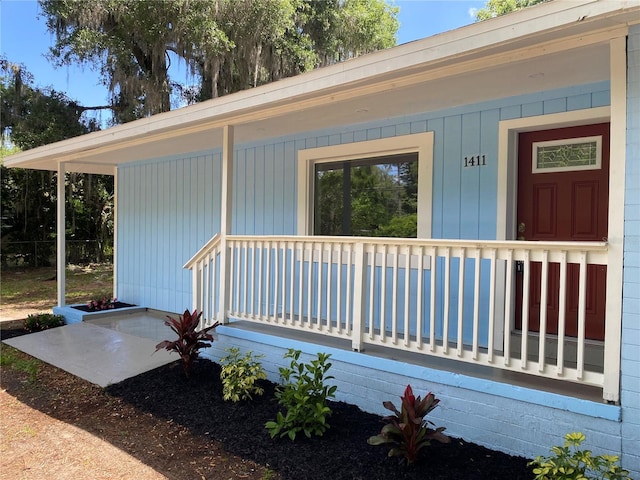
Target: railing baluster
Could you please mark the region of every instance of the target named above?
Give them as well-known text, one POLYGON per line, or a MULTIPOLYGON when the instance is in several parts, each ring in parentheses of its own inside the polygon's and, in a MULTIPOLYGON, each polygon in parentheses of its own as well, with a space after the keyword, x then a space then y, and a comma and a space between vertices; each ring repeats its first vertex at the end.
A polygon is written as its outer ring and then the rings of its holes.
MULTIPOLYGON (((278 242, 278 247, 281 252, 282 256, 282 265, 281 270, 282 274, 281 285, 281 316, 282 316, 281 320, 282 324, 286 324, 286 306, 287 284, 286 279, 288 242, 278 242)), ((293 282, 293 278, 291 278, 291 285, 293 282)))
POLYGON ((436 291, 437 251, 434 245, 431 249, 431 275, 430 298, 430 316, 429 339, 429 349, 432 353, 435 349, 435 330, 436 318, 435 311, 436 313, 435 303, 436 297, 435 293, 436 291))
POLYGON ((548 250, 543 250, 542 271, 540 279, 541 284, 540 286, 541 290, 540 309, 539 332, 538 371, 543 373, 546 363, 545 352, 547 317, 547 308, 549 268, 548 255, 548 250))
POLYGON ((263 275, 263 271, 264 257, 263 259, 264 247, 263 242, 259 241, 253 243, 253 266, 252 270, 256 271, 256 259, 259 258, 257 271, 258 283, 256 290, 255 283, 252 288, 252 313, 254 317, 261 318, 263 310, 262 309, 263 291, 262 293, 263 281, 262 277, 263 275), (257 312, 254 311, 256 301, 255 296, 255 292, 257 289, 257 312))
POLYGON ((404 343, 408 348, 410 341, 410 309, 409 309, 411 277, 411 251, 409 247, 403 247, 403 251, 406 251, 405 257, 406 261, 405 274, 405 287, 404 310, 404 343))
POLYGON ((584 358, 585 340, 586 318, 586 291, 587 275, 586 252, 580 252, 580 261, 579 266, 580 270, 579 275, 578 317, 577 362, 576 368, 577 370, 577 379, 582 379, 584 372, 584 358))
POLYGON ((295 308, 294 310, 295 302, 295 269, 297 257, 297 242, 291 242, 291 259, 290 286, 291 284, 290 293, 290 324, 293 325, 295 324, 295 308))
POLYGON ((423 323, 423 301, 424 297, 423 290, 424 262, 424 248, 421 246, 418 247, 418 259, 417 282, 416 307, 416 316, 417 320, 416 325, 416 345, 418 349, 422 349, 423 337, 422 339, 423 323))
POLYGON ((508 249, 507 252, 505 279, 505 290, 504 323, 504 349, 503 353, 505 366, 510 366, 511 350, 511 332, 512 302, 514 294, 514 282, 513 273, 514 269, 513 256, 513 249, 508 249))
MULTIPOLYGON (((342 319, 342 266, 343 244, 339 243, 337 247, 338 258, 336 276, 336 324, 335 329, 339 334, 343 330, 341 329, 342 319)), ((334 329, 333 325, 330 321, 330 332, 333 333, 334 329)))
POLYGON ((304 268, 305 242, 300 243, 300 249, 299 272, 299 277, 298 300, 298 316, 297 323, 301 328, 303 325, 303 300, 304 284, 303 280, 304 276, 304 268))
POLYGON ((557 350, 556 371, 558 376, 562 376, 564 371, 564 357, 566 321, 566 299, 567 293, 566 289, 567 279, 567 251, 562 251, 561 256, 559 278, 559 313, 557 339, 557 350))
POLYGON ((249 252, 248 242, 243 242, 244 254, 244 264, 245 268, 244 277, 244 294, 243 301, 244 299, 243 313, 246 318, 248 311, 248 296, 249 298, 248 286, 249 276, 253 281, 253 268, 249 271, 248 258, 248 250, 249 252))
MULTIPOLYGON (((375 266, 377 264, 377 248, 382 249, 381 256, 381 264, 380 287, 380 310, 379 314, 380 332, 380 337, 382 342, 386 342, 386 325, 387 321, 386 308, 386 300, 387 296, 386 291, 387 258, 388 252, 386 243, 376 248, 376 252, 373 257, 375 266)), ((373 300, 371 304, 373 305, 373 300)))
POLYGON ((271 323, 271 295, 270 286, 272 285, 271 276, 271 265, 272 259, 271 244, 270 240, 266 240, 261 247, 261 263, 265 264, 264 272, 261 275, 264 285, 262 290, 264 290, 264 298, 260 303, 263 307, 262 311, 266 321, 271 323), (262 260, 263 254, 266 260, 262 260))
POLYGON ((229 253, 231 257, 229 264, 232 265, 235 256, 235 268, 231 267, 232 275, 230 279, 230 285, 232 285, 233 276, 235 276, 235 291, 231 287, 229 290, 230 305, 234 315, 237 315, 239 311, 240 293, 241 274, 240 261, 241 252, 239 246, 239 242, 229 241, 228 243, 229 249, 229 253))
POLYGON ((319 243, 318 254, 317 281, 317 309, 316 307, 317 315, 317 323, 316 328, 318 331, 322 331, 322 292, 323 280, 324 250, 323 245, 319 243))
MULTIPOLYGON (((370 272, 370 282, 368 295, 369 301, 369 339, 373 341, 374 335, 374 310, 375 274, 376 252, 376 245, 374 245, 368 253, 365 252, 368 258, 367 263, 371 263, 370 272)), ((384 342, 383 322, 383 318, 381 313, 380 326, 380 336, 381 342, 384 342)))
POLYGON ((490 249, 490 273, 489 296, 489 307, 488 330, 488 362, 493 363, 495 336, 494 328, 495 326, 495 301, 496 293, 495 295, 496 279, 496 249, 490 249))
POLYGON ((529 250, 524 251, 522 291, 521 334, 521 366, 522 370, 528 370, 528 347, 529 325, 530 284, 530 280, 531 274, 530 270, 531 266, 530 261, 530 254, 529 250))
POLYGON ((457 335, 457 339, 456 352, 458 357, 461 357, 463 353, 463 329, 464 325, 463 321, 464 319, 464 293, 465 277, 466 249, 463 247, 460 254, 459 261, 459 271, 458 294, 458 312, 457 335))
POLYGON ((273 243, 269 240, 268 245, 268 265, 273 264, 273 278, 274 280, 273 295, 270 288, 272 275, 271 267, 267 268, 268 275, 267 280, 267 319, 277 324, 277 309, 279 286, 279 270, 280 266, 279 261, 279 251, 277 247, 277 243, 273 243), (273 296, 273 304, 272 306, 271 298, 273 296), (271 310, 273 314, 271 317, 271 310))
POLYGON ((212 317, 213 321, 217 320, 217 313, 220 309, 221 303, 223 303, 219 297, 220 285, 219 273, 220 269, 220 259, 222 258, 221 251, 219 250, 216 252, 214 252, 214 267, 212 271, 213 275, 213 279, 212 296, 214 300, 213 306, 212 317))
POLYGON ((312 312, 313 304, 312 298, 313 276, 314 252, 314 242, 310 242, 306 244, 308 249, 304 249, 309 253, 307 284, 307 326, 310 330, 313 326, 312 312))
POLYGON ((450 309, 450 282, 451 278, 450 271, 451 266, 450 263, 450 248, 446 247, 444 250, 444 259, 445 263, 444 268, 444 291, 443 326, 443 338, 442 342, 443 354, 448 354, 449 321, 450 309))
MULTIPOLYGON (((399 250, 397 245, 394 250, 392 248, 393 253, 392 288, 392 316, 391 321, 392 323, 391 340, 394 345, 397 345, 398 325, 398 317, 397 313, 398 309, 397 301, 398 295, 399 257, 399 250)), ((382 285, 382 297, 386 296, 386 285, 382 285)))
POLYGON ((474 304, 473 327, 473 336, 472 345, 473 359, 477 360, 478 356, 479 340, 479 324, 480 302, 480 271, 481 267, 480 252, 480 248, 476 246, 474 257, 475 264, 474 279, 474 304))
POLYGON ((332 332, 333 330, 331 317, 332 305, 332 297, 331 292, 333 284, 333 253, 334 255, 333 245, 329 245, 329 247, 327 251, 328 255, 327 267, 326 286, 326 302, 327 306, 326 311, 326 324, 324 327, 324 331, 332 332))

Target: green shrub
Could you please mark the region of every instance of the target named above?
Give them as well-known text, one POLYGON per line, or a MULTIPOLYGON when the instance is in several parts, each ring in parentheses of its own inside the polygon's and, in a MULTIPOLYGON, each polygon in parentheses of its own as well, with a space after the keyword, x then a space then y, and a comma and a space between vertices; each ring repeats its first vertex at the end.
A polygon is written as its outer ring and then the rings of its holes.
POLYGON ((265 390, 255 383, 259 380, 265 380, 267 376, 265 371, 258 359, 263 357, 263 355, 253 356, 251 351, 246 352, 245 356, 240 356, 240 352, 238 348, 233 347, 227 349, 228 355, 221 359, 222 370, 221 371, 221 378, 223 386, 223 399, 226 401, 230 400, 236 402, 243 400, 252 400, 254 395, 262 395, 265 390))
POLYGON ((554 446, 550 449, 554 455, 547 457, 539 456, 527 465, 534 466, 535 480, 581 480, 585 479, 610 480, 630 480, 629 472, 621 468, 618 463, 620 457, 612 455, 604 455, 594 456, 591 451, 577 449, 586 438, 581 432, 566 433, 564 446, 554 446))
POLYGON ((62 326, 65 324, 65 320, 63 316, 46 313, 29 314, 24 323, 25 330, 32 332, 44 330, 51 328, 62 326))
POLYGON ((390 444, 389 456, 403 456, 409 464, 416 461, 421 450, 430 445, 431 440, 436 440, 442 443, 450 443, 450 438, 442 433, 445 427, 429 428, 429 422, 423 418, 438 405, 439 401, 431 392, 423 399, 414 396, 411 386, 407 385, 404 394, 401 398, 401 408, 399 412, 391 401, 383 401, 383 406, 395 414, 387 416, 382 419, 385 424, 380 434, 369 438, 368 443, 372 445, 390 444))
POLYGON ((299 362, 301 351, 290 349, 283 357, 291 359, 290 367, 280 367, 279 372, 284 384, 277 386, 275 395, 280 405, 285 409, 286 413, 278 412, 275 421, 268 421, 265 426, 273 439, 277 434, 281 437, 287 436, 293 441, 301 431, 309 438, 313 435, 320 436, 330 427, 325 420, 332 414, 327 401, 335 396, 336 386, 325 386, 326 381, 335 378, 326 374, 332 364, 327 362, 330 354, 318 353, 316 359, 306 364, 299 362))

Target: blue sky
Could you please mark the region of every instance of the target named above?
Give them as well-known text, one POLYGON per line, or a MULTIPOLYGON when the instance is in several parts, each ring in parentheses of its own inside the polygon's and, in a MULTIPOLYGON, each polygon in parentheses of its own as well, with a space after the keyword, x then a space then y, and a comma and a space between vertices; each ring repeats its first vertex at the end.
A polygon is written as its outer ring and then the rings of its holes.
MULTIPOLYGON (((12 62, 24 64, 29 72, 33 73, 36 86, 53 88, 64 93, 70 98, 77 101, 82 105, 103 105, 107 103, 107 89, 101 84, 98 74, 86 66, 56 67, 44 57, 53 42, 53 37, 47 30, 44 19, 40 17, 40 9, 36 0, 0 0, 0 53, 12 62)), ((474 19, 473 12, 484 6, 485 1, 469 0, 395 0, 395 5, 400 6, 398 40, 399 44, 426 37, 472 23, 474 19)))

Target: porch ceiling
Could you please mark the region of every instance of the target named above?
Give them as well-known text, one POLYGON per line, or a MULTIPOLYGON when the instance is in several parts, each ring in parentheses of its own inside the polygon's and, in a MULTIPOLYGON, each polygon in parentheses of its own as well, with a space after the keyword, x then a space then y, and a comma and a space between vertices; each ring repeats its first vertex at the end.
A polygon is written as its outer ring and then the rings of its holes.
POLYGON ((5 165, 39 169, 56 170, 58 162, 65 161, 67 171, 113 173, 115 166, 149 158, 178 155, 221 147, 223 125, 233 125, 236 144, 324 129, 345 126, 423 112, 432 112, 452 107, 562 87, 609 80, 609 38, 622 35, 631 18, 640 23, 640 4, 627 8, 619 8, 626 2, 551 2, 503 17, 473 25, 264 86, 21 153, 5 159, 5 165))

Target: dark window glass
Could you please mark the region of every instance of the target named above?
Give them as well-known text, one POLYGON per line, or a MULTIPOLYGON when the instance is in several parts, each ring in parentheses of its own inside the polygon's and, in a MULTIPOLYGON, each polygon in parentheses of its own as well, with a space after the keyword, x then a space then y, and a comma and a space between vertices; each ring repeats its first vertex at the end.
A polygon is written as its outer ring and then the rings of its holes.
POLYGON ((375 236, 398 237, 412 238, 417 236, 417 202, 418 158, 416 153, 328 163, 315 164, 314 235, 375 236))

